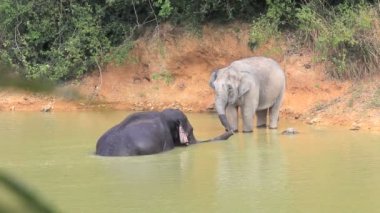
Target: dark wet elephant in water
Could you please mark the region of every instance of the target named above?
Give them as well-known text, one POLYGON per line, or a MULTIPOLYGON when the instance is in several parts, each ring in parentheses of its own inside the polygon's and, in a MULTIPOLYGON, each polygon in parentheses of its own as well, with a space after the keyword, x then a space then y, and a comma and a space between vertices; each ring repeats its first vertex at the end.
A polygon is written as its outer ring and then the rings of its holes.
POLYGON ((226 140, 233 134, 228 132, 227 132, 215 138, 204 141, 197 141, 193 133, 193 128, 186 116, 182 111, 174 109, 167 109, 160 112, 143 112, 135 113, 129 116, 123 121, 110 129, 101 136, 98 141, 96 147, 96 154, 103 156, 123 156, 146 155, 158 153, 173 149, 176 146, 184 146, 194 144, 201 142, 207 142, 219 140, 226 140))

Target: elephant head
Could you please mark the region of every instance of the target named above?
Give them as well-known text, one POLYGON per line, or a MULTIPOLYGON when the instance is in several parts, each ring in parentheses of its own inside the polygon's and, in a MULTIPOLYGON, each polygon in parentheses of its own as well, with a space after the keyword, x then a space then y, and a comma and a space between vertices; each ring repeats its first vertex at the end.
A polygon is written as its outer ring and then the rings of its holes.
POLYGON ((230 124, 229 124, 225 115, 226 113, 226 109, 227 105, 237 105, 240 98, 250 90, 252 82, 248 80, 246 72, 237 70, 229 67, 223 69, 215 71, 211 74, 210 81, 210 85, 215 91, 216 96, 215 103, 215 107, 219 116, 219 118, 222 124, 228 131, 231 130, 230 124))
POLYGON ((193 133, 193 128, 189 121, 188 120, 185 114, 179 110, 175 109, 167 109, 161 112, 163 113, 163 114, 168 123, 173 140, 175 145, 188 145, 197 143, 197 141, 193 133))

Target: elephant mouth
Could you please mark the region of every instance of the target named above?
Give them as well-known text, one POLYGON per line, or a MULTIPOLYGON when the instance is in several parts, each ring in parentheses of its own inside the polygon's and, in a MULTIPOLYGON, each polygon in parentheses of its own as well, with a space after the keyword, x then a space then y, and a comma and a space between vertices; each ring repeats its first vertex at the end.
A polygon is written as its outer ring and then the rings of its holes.
POLYGON ((186 146, 190 144, 188 137, 182 126, 180 124, 179 129, 179 133, 180 143, 186 145, 186 146))

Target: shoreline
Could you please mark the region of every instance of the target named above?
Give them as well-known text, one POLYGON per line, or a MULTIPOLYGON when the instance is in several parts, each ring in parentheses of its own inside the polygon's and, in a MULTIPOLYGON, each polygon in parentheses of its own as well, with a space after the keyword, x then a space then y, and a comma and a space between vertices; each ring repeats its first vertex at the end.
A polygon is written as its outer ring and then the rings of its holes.
MULTIPOLYGON (((166 108, 176 108, 181 110, 186 113, 217 113, 214 109, 207 108, 199 110, 188 109, 192 107, 169 105, 162 104, 156 105, 149 104, 144 108, 136 108, 133 104, 118 102, 99 102, 87 103, 79 101, 67 101, 56 99, 54 101, 50 101, 48 96, 41 99, 36 99, 35 97, 29 98, 25 94, 20 97, 18 92, 18 98, 24 101, 8 102, 9 103, 0 102, 0 112, 15 112, 47 113, 76 112, 80 113, 83 112, 110 112, 123 111, 128 112, 151 111, 160 111, 166 108)), ((347 131, 355 131, 376 132, 380 133, 380 126, 377 126, 373 123, 358 122, 353 119, 346 118, 339 120, 333 117, 328 118, 317 113, 309 112, 305 113, 297 112, 290 112, 283 108, 280 109, 280 119, 284 119, 290 121, 296 121, 308 125, 324 127, 337 127, 347 129, 347 131)))
POLYGON ((353 80, 335 80, 326 75, 326 64, 315 62, 315 56, 311 49, 293 49, 292 44, 282 40, 270 41, 253 51, 248 46, 250 26, 242 24, 239 32, 234 31, 234 25, 221 27, 209 26, 204 27, 202 37, 198 38, 186 33, 174 36, 169 33, 172 29, 168 26, 163 27, 161 38, 154 38, 149 33, 138 39, 129 57, 135 60, 125 60, 123 64, 109 64, 103 68, 101 73, 96 70, 79 79, 68 82, 54 88, 48 93, 35 93, 0 87, 0 111, 51 111, 55 112, 72 111, 111 110, 139 111, 148 110, 160 110, 166 108, 178 108, 185 112, 212 112, 214 101, 214 92, 208 85, 211 72, 217 68, 225 67, 235 60, 252 56, 266 56, 275 59, 284 70, 286 78, 286 87, 285 96, 280 111, 280 116, 287 119, 298 120, 313 125, 342 126, 348 129, 380 131, 380 74, 369 76, 357 81, 353 80))

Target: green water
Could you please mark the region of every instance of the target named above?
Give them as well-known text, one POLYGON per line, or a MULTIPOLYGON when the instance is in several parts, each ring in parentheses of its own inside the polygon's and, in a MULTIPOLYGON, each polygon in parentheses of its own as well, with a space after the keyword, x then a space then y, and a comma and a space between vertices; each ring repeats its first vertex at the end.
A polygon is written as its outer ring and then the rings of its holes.
MULTIPOLYGON (((97 138, 106 130, 122 120, 127 114, 122 112, 29 113, 11 112, 1 112, 0 117, 0 168, 16 176, 52 204, 61 212, 189 212, 361 212, 380 212, 380 135, 361 132, 353 132, 345 129, 307 126, 299 123, 281 121, 279 130, 257 130, 252 134, 235 134, 228 141, 196 145, 185 148, 179 148, 160 154, 148 156, 108 158, 93 155, 97 138), (297 128, 302 134, 291 136, 279 135, 279 131, 291 126, 297 128)), ((197 139, 205 139, 218 135, 222 130, 216 114, 187 114, 192 125, 197 139)), ((0 200, 7 197, 0 187, 0 200)))

